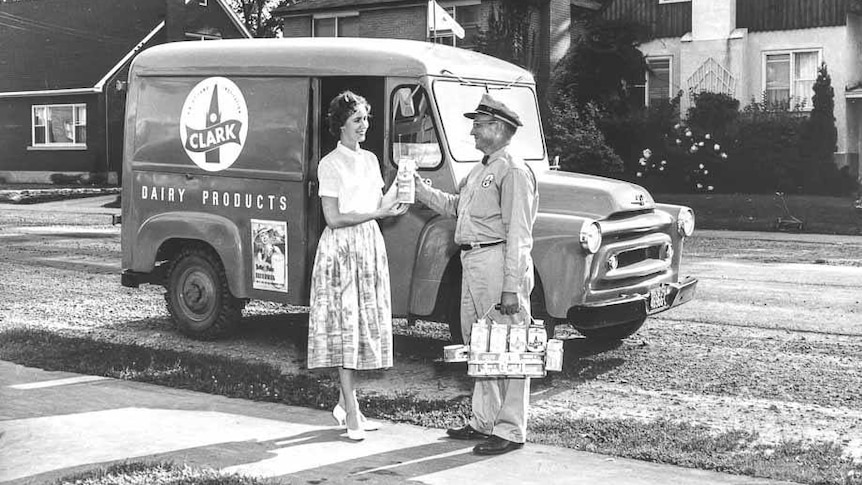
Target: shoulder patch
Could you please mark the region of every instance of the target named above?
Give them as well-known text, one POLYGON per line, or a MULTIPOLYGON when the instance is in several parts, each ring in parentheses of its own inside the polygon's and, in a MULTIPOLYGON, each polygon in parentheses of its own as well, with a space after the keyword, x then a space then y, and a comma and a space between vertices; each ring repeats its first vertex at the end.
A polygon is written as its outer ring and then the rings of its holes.
POLYGON ((491 184, 493 181, 495 177, 493 173, 485 176, 481 184, 482 188, 488 188, 491 184))

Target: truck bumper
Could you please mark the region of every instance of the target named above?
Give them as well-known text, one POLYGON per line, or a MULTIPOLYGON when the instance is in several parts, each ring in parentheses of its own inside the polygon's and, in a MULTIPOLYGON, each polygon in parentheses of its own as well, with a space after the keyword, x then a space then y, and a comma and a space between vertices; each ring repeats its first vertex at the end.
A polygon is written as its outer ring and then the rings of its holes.
POLYGON ((687 302, 693 299, 698 280, 692 277, 688 277, 678 283, 669 283, 657 286, 642 294, 628 295, 619 299, 592 305, 576 306, 569 309, 567 313, 567 320, 577 328, 598 328, 618 325, 644 318, 648 315, 660 313, 687 302), (660 300, 663 294, 665 305, 657 304, 656 300, 660 300))
POLYGON ((125 287, 137 288, 142 284, 154 284, 159 285, 163 283, 163 275, 158 271, 150 273, 144 273, 127 270, 124 270, 121 275, 121 285, 125 287))

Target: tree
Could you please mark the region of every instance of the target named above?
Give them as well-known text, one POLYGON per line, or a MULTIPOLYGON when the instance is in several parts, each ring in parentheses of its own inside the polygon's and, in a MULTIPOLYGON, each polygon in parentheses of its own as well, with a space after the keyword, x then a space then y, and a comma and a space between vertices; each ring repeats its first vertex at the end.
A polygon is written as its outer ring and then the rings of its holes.
POLYGON ((552 91, 566 94, 580 106, 592 101, 605 109, 624 112, 629 110, 629 92, 632 85, 642 83, 647 67, 643 54, 637 49, 646 32, 642 25, 633 22, 623 21, 609 21, 599 18, 586 19, 585 33, 579 41, 574 43, 562 60, 558 63, 553 76, 552 91))
POLYGON ((537 7, 541 0, 500 0, 490 11, 486 29, 480 30, 477 37, 478 51, 518 65, 527 69, 536 71, 538 59, 535 52, 536 34, 531 26, 532 15, 537 11, 537 7))
POLYGON ((818 71, 818 75, 813 87, 812 111, 803 128, 800 147, 805 163, 800 175, 800 184, 806 192, 832 195, 846 193, 856 189, 856 183, 849 174, 842 173, 835 164, 833 159, 837 146, 837 131, 834 114, 834 91, 826 64, 822 63, 818 71))
POLYGON ((818 75, 813 87, 814 94, 812 100, 813 107, 809 118, 808 137, 811 153, 816 159, 831 159, 837 148, 837 131, 834 114, 834 91, 831 85, 831 77, 828 72, 827 66, 824 62, 818 70, 818 75))
POLYGON ((589 104, 582 107, 577 106, 565 95, 560 95, 549 109, 547 145, 548 144, 549 157, 559 156, 560 167, 563 171, 576 172, 606 176, 620 176, 623 171, 623 160, 605 143, 605 137, 596 124, 597 112, 594 105, 589 104))
POLYGON ((229 0, 231 5, 235 12, 239 15, 245 26, 252 34, 255 37, 275 37, 279 34, 280 26, 279 21, 270 15, 271 10, 277 7, 289 5, 295 3, 295 0, 229 0))

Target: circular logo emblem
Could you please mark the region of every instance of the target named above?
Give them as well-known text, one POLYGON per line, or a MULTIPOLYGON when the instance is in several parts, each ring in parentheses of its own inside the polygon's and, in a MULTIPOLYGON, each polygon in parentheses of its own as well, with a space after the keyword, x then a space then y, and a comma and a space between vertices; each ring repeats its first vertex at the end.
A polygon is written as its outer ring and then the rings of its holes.
POLYGON ((246 138, 248 127, 248 114, 246 102, 239 88, 231 80, 221 77, 211 77, 200 82, 189 93, 182 108, 180 120, 180 136, 186 153, 196 165, 207 171, 214 172, 226 169, 234 163, 242 151, 246 138))
POLYGON ((489 174, 484 177, 484 178, 481 184, 482 188, 487 188, 490 186, 494 179, 494 174, 489 174))

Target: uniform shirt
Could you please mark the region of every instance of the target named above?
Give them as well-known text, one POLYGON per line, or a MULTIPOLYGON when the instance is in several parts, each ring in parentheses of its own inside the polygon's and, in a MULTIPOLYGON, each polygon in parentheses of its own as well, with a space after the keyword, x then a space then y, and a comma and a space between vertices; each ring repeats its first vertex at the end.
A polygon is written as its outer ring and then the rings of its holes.
POLYGON ((336 148, 328 154, 320 161, 318 166, 319 196, 337 197, 340 213, 371 213, 379 207, 382 195, 383 182, 377 157, 371 152, 360 148, 354 151, 339 142, 336 148))
POLYGON ((512 155, 507 144, 475 166, 459 186, 457 194, 450 194, 430 187, 430 197, 422 201, 441 214, 457 217, 454 239, 457 244, 483 243, 505 241, 506 245, 503 291, 516 293, 528 268, 532 243, 532 230, 538 208, 538 192, 535 177, 524 161, 512 155))

